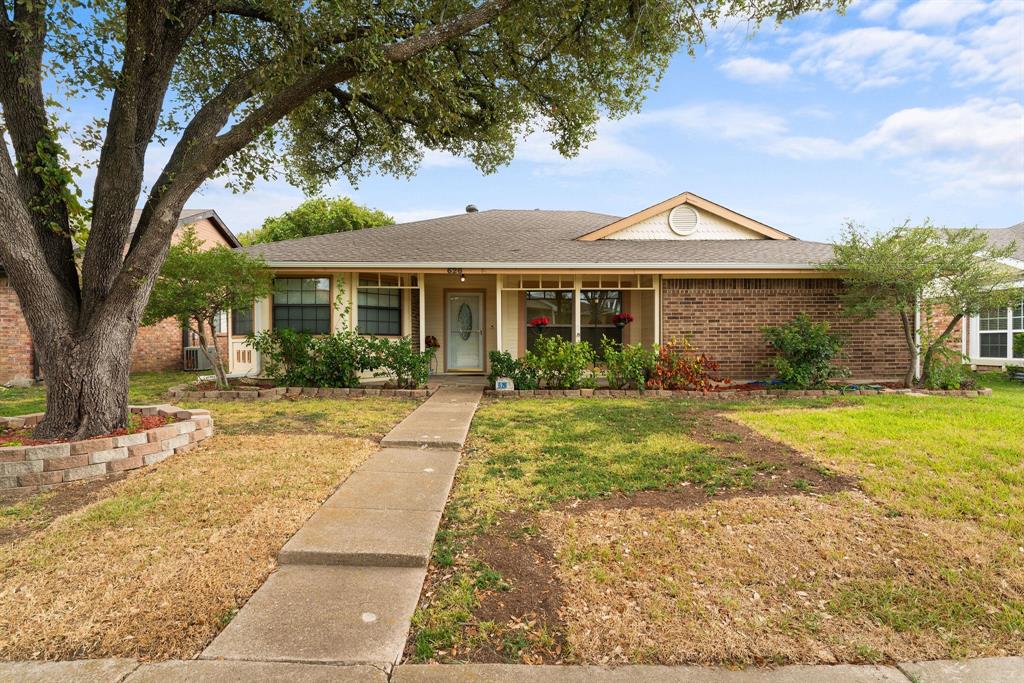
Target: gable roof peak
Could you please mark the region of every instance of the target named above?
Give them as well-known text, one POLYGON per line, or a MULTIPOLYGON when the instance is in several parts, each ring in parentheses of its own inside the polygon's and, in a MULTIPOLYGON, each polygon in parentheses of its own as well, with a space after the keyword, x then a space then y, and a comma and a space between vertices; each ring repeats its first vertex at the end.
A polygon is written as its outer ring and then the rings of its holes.
POLYGON ((613 222, 596 230, 580 235, 577 239, 581 241, 593 241, 602 239, 649 218, 684 204, 695 207, 773 240, 797 240, 794 236, 755 220, 695 194, 687 191, 613 222))

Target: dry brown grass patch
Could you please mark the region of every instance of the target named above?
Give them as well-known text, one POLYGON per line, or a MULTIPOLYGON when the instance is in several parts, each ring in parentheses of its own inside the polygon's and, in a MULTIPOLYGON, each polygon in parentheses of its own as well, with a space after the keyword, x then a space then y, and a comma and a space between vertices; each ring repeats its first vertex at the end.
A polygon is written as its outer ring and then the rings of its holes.
POLYGON ((45 529, 0 549, 0 659, 66 659, 88 657, 186 658, 193 656, 217 633, 273 569, 277 551, 341 481, 377 447, 371 440, 318 435, 215 436, 201 447, 133 475, 115 485, 103 499, 55 520, 45 529))
POLYGON ((552 511, 543 515, 544 530, 555 542, 565 599, 562 613, 572 654, 583 662, 764 663, 903 660, 1024 653, 1024 552, 1010 535, 971 523, 885 517, 874 503, 857 492, 821 498, 808 496, 739 498, 715 502, 698 509, 593 511, 583 515, 552 511))

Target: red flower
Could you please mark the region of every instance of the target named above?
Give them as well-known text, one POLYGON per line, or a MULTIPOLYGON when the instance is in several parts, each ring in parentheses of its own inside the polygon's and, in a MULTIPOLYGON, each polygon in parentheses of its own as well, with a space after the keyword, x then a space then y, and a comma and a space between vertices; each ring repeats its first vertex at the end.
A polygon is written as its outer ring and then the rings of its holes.
POLYGON ((613 319, 614 324, 619 325, 624 325, 633 322, 635 319, 633 315, 627 312, 623 312, 615 315, 613 319))
POLYGON ((540 316, 529 321, 529 326, 534 327, 541 327, 550 325, 550 319, 545 316, 540 316))

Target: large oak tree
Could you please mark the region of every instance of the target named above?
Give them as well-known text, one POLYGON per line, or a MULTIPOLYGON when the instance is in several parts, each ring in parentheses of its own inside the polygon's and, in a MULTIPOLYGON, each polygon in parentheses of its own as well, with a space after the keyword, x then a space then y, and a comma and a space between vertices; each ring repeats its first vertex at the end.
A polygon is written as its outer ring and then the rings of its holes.
POLYGON ((412 173, 426 148, 466 156, 486 173, 511 160, 516 140, 538 127, 551 132, 557 151, 572 155, 591 139, 598 118, 634 112, 675 52, 702 44, 707 29, 727 17, 757 24, 843 4, 843 0, 249 0, 2 0, 0 19, 0 96, 7 143, 0 152, 0 257, 24 311, 48 385, 47 412, 37 431, 39 436, 86 436, 106 432, 125 423, 129 358, 138 325, 183 205, 207 179, 224 174, 242 191, 258 178, 280 175, 311 191, 340 176, 353 181, 372 170, 394 174, 412 173), (73 169, 60 141, 70 139, 97 156, 89 216, 75 195, 73 169), (72 111, 82 97, 103 102, 108 114, 87 125, 62 128, 59 102, 72 111), (146 153, 156 143, 172 149, 156 181, 144 189, 146 153), (89 233, 79 265, 73 239, 89 224, 89 233), (133 209, 141 204, 142 216, 126 250, 133 209))

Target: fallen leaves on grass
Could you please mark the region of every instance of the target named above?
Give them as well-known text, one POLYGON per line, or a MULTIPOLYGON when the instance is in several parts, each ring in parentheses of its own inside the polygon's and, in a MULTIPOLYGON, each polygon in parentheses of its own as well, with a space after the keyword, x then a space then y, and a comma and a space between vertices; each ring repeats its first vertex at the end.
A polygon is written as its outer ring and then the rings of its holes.
POLYGON ((874 503, 856 492, 822 498, 802 497, 734 498, 695 509, 594 511, 581 516, 557 511, 542 514, 544 530, 555 541, 564 591, 563 615, 573 656, 588 663, 795 663, 852 662, 1024 654, 1024 554, 1010 535, 971 523, 886 517, 874 503))
POLYGON ((226 623, 273 569, 277 551, 330 493, 377 445, 370 440, 312 435, 215 436, 198 449, 175 456, 112 487, 107 497, 55 520, 48 528, 0 549, 0 659, 67 659, 89 657, 187 658, 195 655, 226 623))

